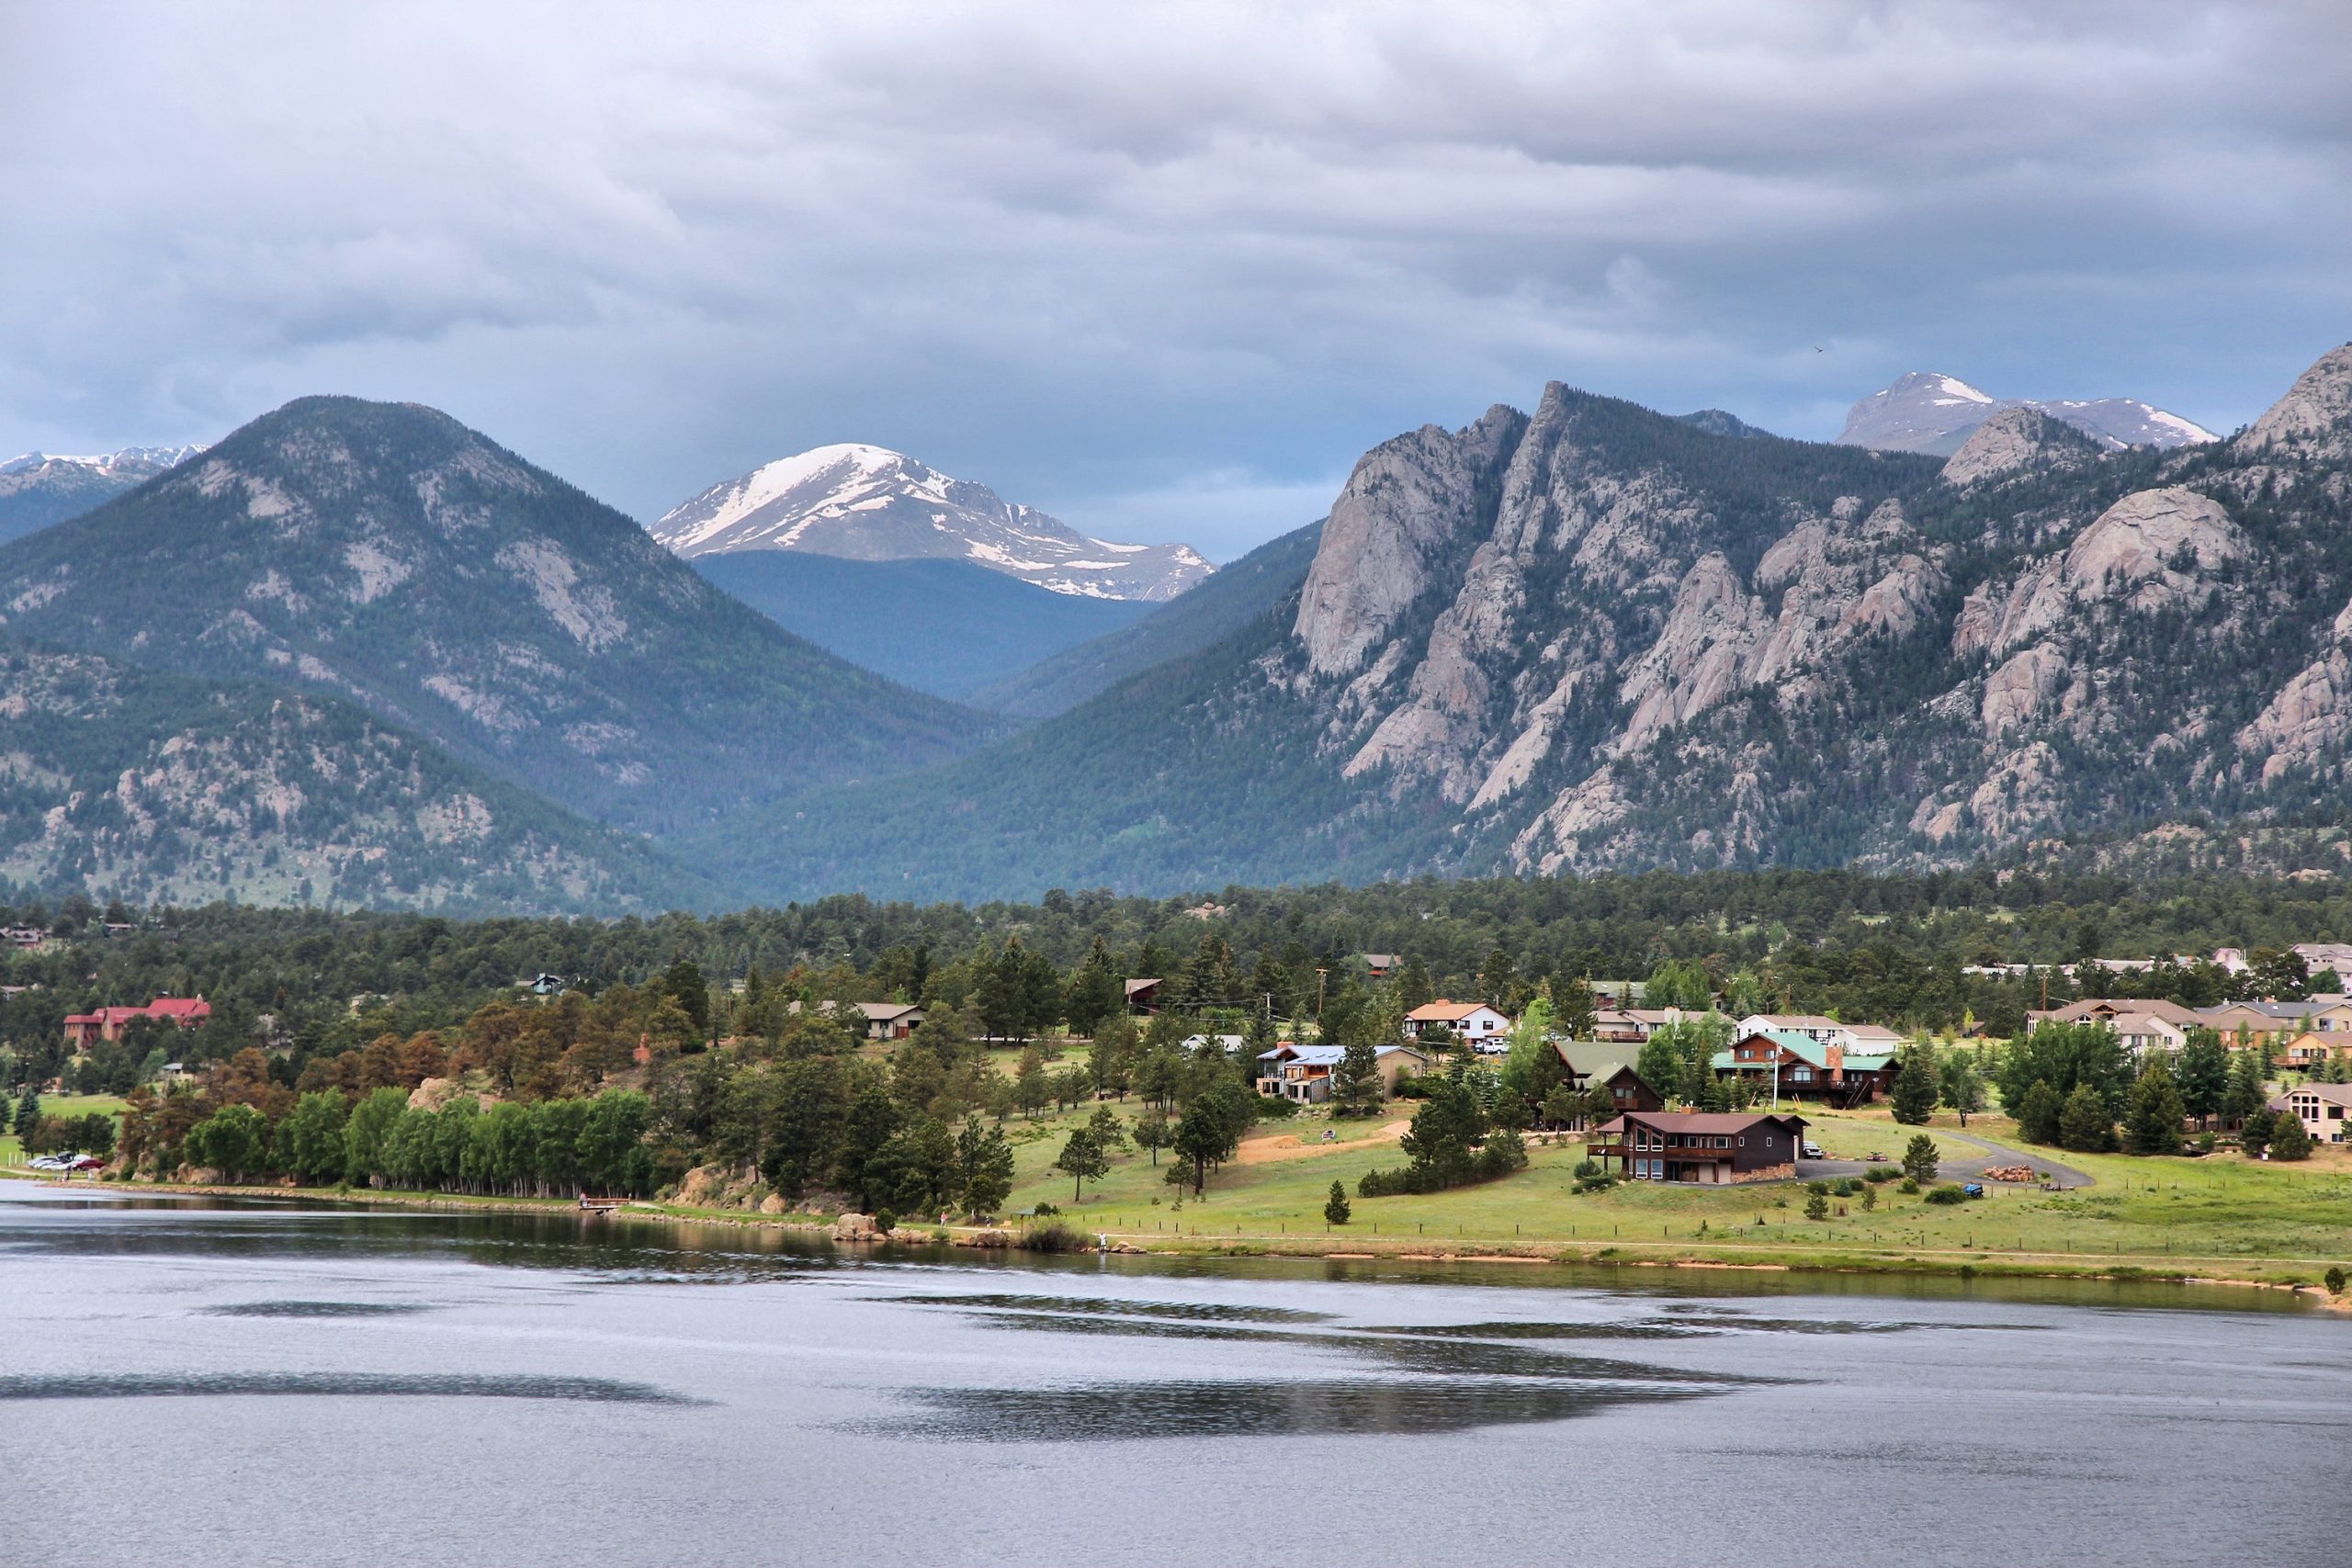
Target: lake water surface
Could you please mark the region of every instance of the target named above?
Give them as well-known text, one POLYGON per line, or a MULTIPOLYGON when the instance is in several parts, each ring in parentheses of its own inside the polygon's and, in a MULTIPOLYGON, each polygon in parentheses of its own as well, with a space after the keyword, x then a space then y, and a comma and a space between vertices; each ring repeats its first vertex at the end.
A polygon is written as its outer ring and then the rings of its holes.
POLYGON ((617 1220, 169 1201, 0 1182, 0 1450, 7 1479, 0 1563, 1562 1563, 1860 1565, 2352 1562, 2352 1320, 2216 1289, 2032 1286, 1396 1263, 998 1258, 902 1249, 854 1258, 761 1233, 617 1220))

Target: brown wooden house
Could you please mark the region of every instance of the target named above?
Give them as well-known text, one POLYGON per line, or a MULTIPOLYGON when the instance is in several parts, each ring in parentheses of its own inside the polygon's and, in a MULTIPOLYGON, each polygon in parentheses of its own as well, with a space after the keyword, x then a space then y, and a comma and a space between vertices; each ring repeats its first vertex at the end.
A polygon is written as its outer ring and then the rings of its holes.
POLYGON ((1656 1111, 1628 1113, 1600 1127, 1588 1146, 1588 1154, 1606 1168, 1611 1159, 1620 1163, 1616 1173, 1630 1180, 1727 1184, 1794 1179, 1806 1121, 1794 1115, 1766 1113, 1673 1113, 1656 1111))

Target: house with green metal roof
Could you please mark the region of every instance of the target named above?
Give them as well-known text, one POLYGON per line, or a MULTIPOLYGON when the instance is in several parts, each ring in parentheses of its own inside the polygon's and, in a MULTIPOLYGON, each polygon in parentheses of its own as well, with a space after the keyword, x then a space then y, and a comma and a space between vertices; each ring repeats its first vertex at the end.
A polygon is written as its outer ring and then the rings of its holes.
POLYGON ((1719 1078, 1737 1075, 1749 1082, 1753 1099, 1769 1103, 1776 1098, 1817 1100, 1844 1108, 1867 1103, 1892 1089, 1897 1061, 1892 1053, 1860 1053, 1789 1029, 1755 1030, 1736 1039, 1728 1050, 1715 1054, 1711 1063, 1719 1078))
POLYGON ((1577 1093, 1585 1094, 1596 1084, 1609 1087, 1619 1112, 1661 1111, 1666 1103, 1664 1096, 1639 1075, 1631 1062, 1625 1060, 1620 1042, 1577 1042, 1554 1039, 1550 1042, 1562 1065, 1566 1085, 1577 1093))

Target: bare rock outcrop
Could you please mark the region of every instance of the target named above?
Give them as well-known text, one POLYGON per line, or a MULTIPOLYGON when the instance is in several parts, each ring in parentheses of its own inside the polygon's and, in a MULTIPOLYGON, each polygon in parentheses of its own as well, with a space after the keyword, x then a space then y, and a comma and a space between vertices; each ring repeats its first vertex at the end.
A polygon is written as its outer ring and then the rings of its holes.
POLYGON ((1479 479, 1519 434, 1522 416, 1499 406, 1459 434, 1430 425, 1381 445, 1360 460, 1332 508, 1306 582, 1294 627, 1314 674, 1327 676, 1353 671, 1385 637, 1396 616, 1430 586, 1432 560, 1476 523, 1479 479))
POLYGON ((2245 456, 2270 455, 2324 460, 2352 458, 2352 344, 2325 354, 2300 377, 2291 389, 2234 441, 2234 450, 2245 456))
POLYGON ((2260 761, 2260 777, 2266 784, 2295 768, 2316 764, 2328 755, 2341 755, 2352 737, 2352 604, 2336 616, 2331 630, 2331 645, 2322 656, 2290 679, 2256 718, 2238 731, 2234 740, 2242 752, 2260 761))
POLYGON ((2054 466, 2076 467, 2097 451, 2094 444, 2075 429, 2032 407, 2018 406, 2003 410, 1985 420, 1945 463, 1940 477, 1954 487, 1965 487, 1996 479, 2030 467, 2054 466))

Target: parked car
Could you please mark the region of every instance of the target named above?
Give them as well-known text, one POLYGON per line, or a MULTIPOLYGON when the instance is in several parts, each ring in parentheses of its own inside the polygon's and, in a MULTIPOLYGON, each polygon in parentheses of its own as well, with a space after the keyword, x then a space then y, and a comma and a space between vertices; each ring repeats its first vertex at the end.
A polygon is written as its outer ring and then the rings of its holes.
POLYGON ((1881 1152, 1873 1150, 1866 1153, 1862 1157, 1866 1162, 1874 1163, 1885 1163, 1888 1157, 1881 1152))
POLYGON ((1816 1144, 1808 1140, 1801 1145, 1802 1156, 1810 1159, 1820 1159, 1825 1157, 1821 1147, 1816 1144))
POLYGON ((1970 1199, 1983 1199, 1985 1195, 1985 1188, 1980 1183, 1971 1183, 1963 1184, 1962 1192, 1964 1197, 1970 1199))

